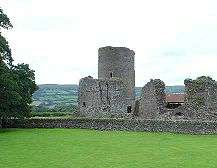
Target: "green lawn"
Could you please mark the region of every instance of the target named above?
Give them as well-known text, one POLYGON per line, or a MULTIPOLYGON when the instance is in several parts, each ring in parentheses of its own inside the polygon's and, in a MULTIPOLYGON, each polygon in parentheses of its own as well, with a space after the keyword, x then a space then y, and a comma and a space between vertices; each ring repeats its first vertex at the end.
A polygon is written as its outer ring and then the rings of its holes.
POLYGON ((164 168, 191 167, 200 168, 217 167, 217 135, 206 135, 200 136, 163 133, 131 132, 108 132, 74 129, 9 129, 7 130, 0 130, 0 168, 83 168, 159 168, 157 167, 164 168))

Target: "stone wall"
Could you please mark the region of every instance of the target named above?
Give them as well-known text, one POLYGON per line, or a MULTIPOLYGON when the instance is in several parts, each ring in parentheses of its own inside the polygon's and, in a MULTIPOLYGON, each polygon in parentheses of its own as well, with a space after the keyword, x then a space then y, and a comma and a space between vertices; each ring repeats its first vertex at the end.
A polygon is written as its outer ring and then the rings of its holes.
POLYGON ((8 120, 6 127, 9 128, 78 128, 87 129, 104 130, 137 131, 141 131, 162 132, 185 133, 196 134, 217 134, 217 122, 190 121, 176 121, 152 120, 141 120, 107 119, 26 119, 24 120, 8 120))
POLYGON ((164 90, 165 90, 165 86, 164 82, 159 79, 154 79, 156 80, 152 80, 145 85, 142 89, 140 98, 139 103, 139 108, 138 117, 144 119, 157 119, 159 116, 160 115, 165 113, 166 111, 166 96, 164 90))
POLYGON ((203 108, 205 112, 206 110, 209 111, 217 110, 217 82, 211 78, 210 77, 202 76, 203 77, 199 77, 195 80, 190 79, 186 79, 184 83, 185 83, 186 93, 185 105, 189 107, 197 110, 203 108))
POLYGON ((79 111, 79 115, 83 117, 87 117, 91 118, 95 117, 99 118, 120 117, 126 117, 130 115, 131 115, 128 110, 128 106, 132 106, 130 101, 128 101, 127 96, 127 91, 125 83, 121 80, 116 78, 104 79, 94 79, 91 77, 85 77, 87 78, 82 78, 79 83, 79 96, 78 101, 79 111))
POLYGON ((217 121, 217 83, 212 78, 204 76, 201 76, 194 80, 190 79, 186 79, 184 82, 185 84, 185 100, 184 104, 180 107, 176 109, 170 111, 166 114, 160 117, 165 119, 182 120, 188 120, 209 121, 217 121))
POLYGON ((118 78, 122 80, 126 85, 127 91, 127 97, 129 100, 132 99, 132 101, 135 101, 135 95, 134 91, 135 85, 135 77, 134 62, 134 58, 135 52, 125 47, 114 47, 109 46, 105 47, 99 48, 98 53, 98 78, 101 79, 108 79, 112 77, 118 78))

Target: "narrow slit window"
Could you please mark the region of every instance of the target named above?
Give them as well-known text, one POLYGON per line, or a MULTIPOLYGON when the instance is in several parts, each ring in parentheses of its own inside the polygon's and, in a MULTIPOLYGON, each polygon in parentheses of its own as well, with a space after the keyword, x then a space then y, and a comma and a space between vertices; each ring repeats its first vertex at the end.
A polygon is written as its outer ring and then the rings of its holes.
POLYGON ((113 73, 111 71, 110 75, 111 79, 113 77, 113 73))
POLYGON ((132 112, 132 108, 133 107, 129 106, 127 108, 127 113, 131 113, 132 112))
POLYGON ((86 102, 83 102, 82 105, 84 107, 86 107, 86 102))

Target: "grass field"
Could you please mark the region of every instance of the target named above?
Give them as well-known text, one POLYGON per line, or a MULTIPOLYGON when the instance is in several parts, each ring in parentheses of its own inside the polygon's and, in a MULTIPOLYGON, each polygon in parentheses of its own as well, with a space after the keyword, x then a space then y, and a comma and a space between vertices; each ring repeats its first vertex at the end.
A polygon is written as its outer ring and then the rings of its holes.
POLYGON ((73 129, 8 129, 6 130, 0 130, 0 168, 159 168, 157 167, 166 168, 189 167, 200 168, 217 167, 217 136, 211 135, 195 136, 197 135, 187 135, 163 133, 128 132, 104 132, 87 130, 73 129))

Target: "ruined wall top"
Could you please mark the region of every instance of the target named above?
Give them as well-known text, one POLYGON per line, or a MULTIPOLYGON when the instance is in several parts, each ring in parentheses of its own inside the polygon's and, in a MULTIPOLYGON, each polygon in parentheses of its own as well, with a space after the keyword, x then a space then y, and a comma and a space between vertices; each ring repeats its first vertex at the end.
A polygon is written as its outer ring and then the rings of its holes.
POLYGON ((217 82, 211 78, 206 76, 201 76, 194 80, 190 79, 186 79, 184 82, 186 90, 185 105, 187 105, 189 107, 196 109, 202 108, 209 109, 215 109, 217 106, 217 82))
POLYGON ((158 79, 151 79, 150 82, 147 83, 142 89, 141 97, 146 96, 144 95, 149 94, 155 97, 158 105, 163 106, 165 106, 166 102, 165 103, 166 99, 165 88, 165 84, 162 80, 158 79))
POLYGON ((143 88, 152 86, 153 88, 154 86, 156 92, 157 91, 160 89, 161 91, 163 89, 164 91, 165 87, 165 84, 162 80, 158 79, 151 79, 150 82, 147 83, 143 88))
POLYGON ((138 115, 139 118, 146 119, 154 119, 158 118, 160 114, 162 114, 166 112, 166 96, 164 90, 165 90, 165 86, 164 82, 159 79, 151 79, 142 89, 141 95, 140 98, 140 105, 138 115))
POLYGON ((104 55, 109 52, 110 53, 114 53, 115 56, 117 53, 126 53, 127 56, 134 56, 135 54, 135 52, 134 51, 129 49, 130 48, 122 47, 117 47, 108 46, 104 47, 99 48, 98 52, 100 57, 101 56, 104 55))

